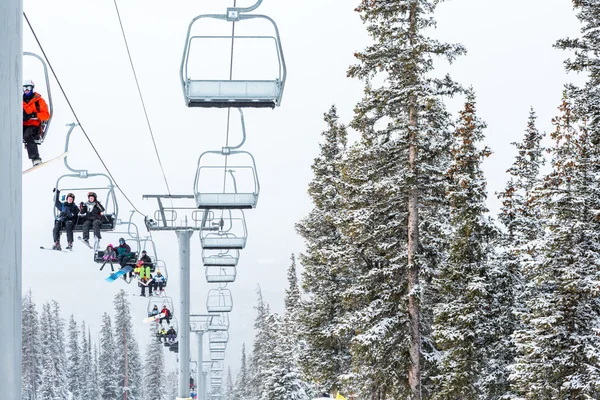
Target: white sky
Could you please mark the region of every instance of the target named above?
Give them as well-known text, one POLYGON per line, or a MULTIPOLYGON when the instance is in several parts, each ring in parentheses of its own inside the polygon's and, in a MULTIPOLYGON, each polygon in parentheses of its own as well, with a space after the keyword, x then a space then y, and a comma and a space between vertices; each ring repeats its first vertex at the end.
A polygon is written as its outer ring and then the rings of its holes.
MULTIPOLYGON (((242 253, 237 281, 230 286, 234 300, 226 364, 237 370, 242 342, 251 347, 256 287, 260 284, 265 298, 274 311, 281 312, 290 254, 302 251, 302 239, 294 233, 294 224, 312 209, 305 189, 312 176, 310 166, 318 151, 323 114, 335 102, 344 122, 350 121, 355 103, 360 99, 362 83, 346 78, 347 67, 354 62, 353 53, 369 43, 358 15, 353 10, 358 2, 326 0, 285 1, 265 0, 259 11, 273 18, 279 27, 288 68, 288 78, 281 108, 245 111, 248 138, 244 149, 253 153, 257 161, 261 190, 257 209, 246 212, 249 235, 248 246, 242 253)), ((500 205, 492 193, 502 190, 514 153, 511 143, 522 138, 530 105, 538 112, 540 130, 550 131, 564 83, 576 78, 565 74, 561 63, 567 55, 551 47, 558 38, 577 35, 579 29, 569 0, 453 0, 438 6, 436 38, 465 45, 469 53, 450 67, 440 63, 440 71, 449 71, 463 86, 473 85, 478 95, 479 114, 488 124, 486 144, 495 152, 485 164, 492 214, 496 214, 500 205)), ((141 195, 166 193, 125 50, 112 1, 95 2, 26 0, 24 7, 84 127, 122 189, 143 213, 153 215, 156 202, 141 201, 141 195)), ((185 108, 179 80, 179 68, 188 22, 199 13, 223 13, 232 1, 195 1, 119 0, 118 4, 167 178, 173 194, 191 194, 198 155, 205 150, 218 150, 225 142, 226 111, 185 108)), ((73 254, 53 253, 37 249, 52 244, 52 189, 57 178, 67 172, 63 164, 57 163, 24 176, 23 290, 31 288, 38 306, 52 297, 61 303, 65 317, 73 313, 79 322, 84 318, 96 335, 104 310, 113 313, 112 299, 117 290, 126 285, 120 281, 108 285, 92 260, 92 252, 76 241, 73 254)), ((39 152, 45 160, 63 152, 67 124, 74 119, 52 78, 55 113, 50 134, 39 152)), ((160 259, 166 260, 170 274, 169 295, 178 301, 178 246, 174 232, 154 233, 160 259)), ((192 237, 192 313, 204 313, 207 290, 200 255, 198 233, 192 237)), ((71 141, 70 164, 94 172, 105 172, 79 130, 75 130, 71 141)), ((147 301, 131 296, 137 338, 143 348, 148 342, 147 326, 142 323, 147 301)), ((243 58, 244 64, 234 69, 234 74, 263 71, 260 56, 243 58)), ((23 79, 33 79, 41 90, 44 80, 35 62, 25 60, 23 79)), ((24 50, 39 53, 28 27, 24 25, 24 50)), ((237 111, 233 112, 231 144, 239 139, 237 111)), ((126 219, 131 206, 118 194, 121 218, 126 219)), ((447 102, 452 112, 461 108, 461 98, 447 102)), ((106 235, 103 243, 116 242, 119 235, 106 235)), ((239 45, 239 57, 252 55, 239 45)), ((141 217, 135 217, 139 228, 145 232, 141 217)), ((140 293, 132 285, 125 290, 140 293)), ((167 351, 171 364, 176 359, 167 351)))

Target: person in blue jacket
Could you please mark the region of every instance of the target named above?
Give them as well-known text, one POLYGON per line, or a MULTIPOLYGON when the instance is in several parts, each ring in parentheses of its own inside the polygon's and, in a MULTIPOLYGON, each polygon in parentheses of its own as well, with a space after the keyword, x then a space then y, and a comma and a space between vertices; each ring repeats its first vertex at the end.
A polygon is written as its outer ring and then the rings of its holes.
POLYGON ((68 245, 66 249, 72 249, 74 237, 73 230, 78 217, 79 209, 75 203, 75 196, 72 192, 68 194, 65 202, 60 202, 60 190, 54 188, 53 192, 56 192, 55 201, 55 206, 59 212, 58 216, 55 218, 55 222, 53 230, 54 250, 61 250, 60 239, 62 227, 66 229, 68 245))

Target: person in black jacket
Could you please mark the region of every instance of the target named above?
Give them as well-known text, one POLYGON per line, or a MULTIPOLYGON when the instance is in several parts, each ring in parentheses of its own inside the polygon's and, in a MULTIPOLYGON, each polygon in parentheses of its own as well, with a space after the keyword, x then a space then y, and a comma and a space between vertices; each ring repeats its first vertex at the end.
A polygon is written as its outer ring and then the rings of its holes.
POLYGON ((55 218, 55 222, 53 230, 54 250, 61 250, 60 239, 62 227, 66 229, 68 245, 66 249, 72 249, 74 237, 73 232, 74 224, 75 226, 77 220, 79 211, 77 206, 74 202, 76 197, 73 193, 69 193, 66 198, 66 201, 61 203, 59 199, 60 197, 60 190, 54 189, 55 194, 55 206, 59 211, 59 215, 55 218))
POLYGON ((102 214, 105 210, 104 208, 97 199, 97 195, 93 192, 88 192, 88 202, 86 203, 80 202, 80 218, 84 219, 82 234, 84 242, 89 243, 89 235, 90 227, 93 227, 95 238, 99 241, 101 238, 101 233, 100 229, 101 225, 102 214))

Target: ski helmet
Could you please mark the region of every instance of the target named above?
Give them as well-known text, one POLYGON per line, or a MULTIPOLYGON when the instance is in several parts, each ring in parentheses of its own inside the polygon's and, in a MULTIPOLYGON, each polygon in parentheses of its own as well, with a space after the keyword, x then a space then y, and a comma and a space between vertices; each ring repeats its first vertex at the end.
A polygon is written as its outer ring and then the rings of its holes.
POLYGON ((23 86, 23 90, 29 90, 32 92, 34 91, 35 85, 33 81, 31 80, 25 80, 23 86))
POLYGON ((75 195, 72 193, 68 193, 67 198, 67 200, 70 196, 73 200, 74 202, 75 200, 75 195))
POLYGON ((97 199, 97 196, 95 192, 88 192, 88 198, 90 197, 94 197, 94 201, 98 200, 97 199))

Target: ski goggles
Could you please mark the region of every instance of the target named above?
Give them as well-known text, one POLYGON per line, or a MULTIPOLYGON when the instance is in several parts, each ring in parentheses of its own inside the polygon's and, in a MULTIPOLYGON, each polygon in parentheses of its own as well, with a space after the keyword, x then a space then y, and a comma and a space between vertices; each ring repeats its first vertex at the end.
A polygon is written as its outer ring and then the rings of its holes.
POLYGON ((33 90, 33 86, 29 85, 25 85, 24 87, 23 85, 23 91, 31 91, 33 90))

